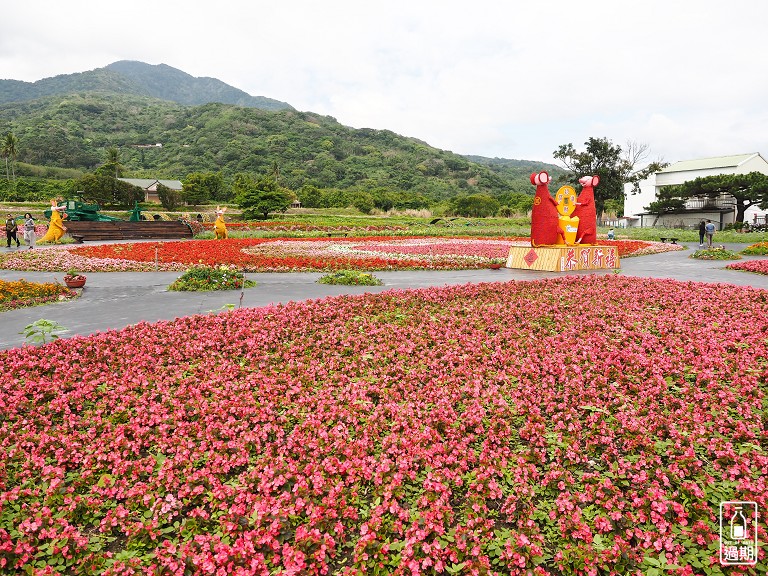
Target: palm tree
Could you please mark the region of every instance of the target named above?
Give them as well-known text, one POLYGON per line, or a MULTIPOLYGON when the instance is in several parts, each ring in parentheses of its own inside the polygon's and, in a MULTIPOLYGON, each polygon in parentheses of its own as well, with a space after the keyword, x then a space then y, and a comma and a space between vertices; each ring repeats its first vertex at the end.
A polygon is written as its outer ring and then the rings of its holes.
POLYGON ((7 180, 10 180, 10 178, 8 166, 8 156, 5 151, 5 147, 1 148, 0 149, 0 155, 4 160, 5 158, 6 176, 7 180))
POLYGON ((107 149, 107 159, 104 165, 104 168, 114 173, 114 178, 117 178, 121 176, 123 172, 123 166, 120 161, 120 150, 116 147, 113 146, 107 149))
POLYGON ((8 159, 11 158, 11 173, 13 176, 13 180, 15 180, 15 174, 14 165, 18 152, 18 139, 12 132, 8 132, 3 143, 2 150, 2 155, 5 159, 6 167, 6 175, 8 179, 8 159))

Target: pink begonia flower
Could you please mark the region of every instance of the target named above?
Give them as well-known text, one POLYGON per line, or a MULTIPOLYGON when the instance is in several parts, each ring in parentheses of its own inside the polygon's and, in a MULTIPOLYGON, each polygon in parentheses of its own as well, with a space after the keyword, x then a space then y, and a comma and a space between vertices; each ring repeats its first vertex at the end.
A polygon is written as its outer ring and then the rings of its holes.
MULTIPOLYGON (((768 295, 762 290, 608 275, 497 283, 350 296, 184 318, 0 352, 0 362, 9 376, 0 389, 0 468, 4 474, 0 492, 0 560, 7 571, 36 570, 38 561, 84 573, 94 563, 111 572, 282 573, 310 574, 450 570, 488 574, 504 570, 514 573, 643 571, 644 558, 664 555, 682 568, 719 537, 714 493, 768 507, 764 411, 768 373, 768 295)), ((760 535, 766 534, 765 518, 759 518, 760 535)))

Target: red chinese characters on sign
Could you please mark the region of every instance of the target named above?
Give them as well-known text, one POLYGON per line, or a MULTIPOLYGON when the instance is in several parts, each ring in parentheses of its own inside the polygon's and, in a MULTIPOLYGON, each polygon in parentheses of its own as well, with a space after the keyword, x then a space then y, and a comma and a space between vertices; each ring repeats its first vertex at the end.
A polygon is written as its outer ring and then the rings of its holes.
POLYGON ((580 269, 588 269, 590 260, 590 250, 587 248, 583 248, 579 250, 580 254, 579 256, 580 264, 580 269))
POLYGON ((598 248, 594 250, 592 262, 592 266, 595 268, 604 268, 604 256, 605 256, 603 248, 598 248))
POLYGON ((573 248, 568 249, 568 250, 562 266, 563 270, 567 270, 569 271, 573 270, 577 268, 578 264, 576 257, 576 250, 573 248))
POLYGON ((608 252, 606 259, 606 268, 617 268, 617 256, 615 248, 610 248, 608 252))

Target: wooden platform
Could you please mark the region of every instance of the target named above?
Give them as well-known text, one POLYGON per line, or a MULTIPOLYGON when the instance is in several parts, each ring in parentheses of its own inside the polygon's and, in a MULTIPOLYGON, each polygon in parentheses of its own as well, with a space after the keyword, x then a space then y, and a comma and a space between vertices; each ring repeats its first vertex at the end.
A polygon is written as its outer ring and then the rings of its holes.
POLYGON ((507 268, 562 272, 570 272, 580 270, 615 269, 620 267, 618 249, 614 246, 591 245, 587 246, 546 246, 542 247, 520 246, 511 247, 506 266, 507 268))
POLYGON ((179 221, 142 221, 138 222, 120 221, 95 222, 83 221, 76 221, 68 222, 64 222, 68 234, 77 240, 86 241, 118 240, 153 239, 169 239, 192 238, 194 233, 186 223, 179 221))

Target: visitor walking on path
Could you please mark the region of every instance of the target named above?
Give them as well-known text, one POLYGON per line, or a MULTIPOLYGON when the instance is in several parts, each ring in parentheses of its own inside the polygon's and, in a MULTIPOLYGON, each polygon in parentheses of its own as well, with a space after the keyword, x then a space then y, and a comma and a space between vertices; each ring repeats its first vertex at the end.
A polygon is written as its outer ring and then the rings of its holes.
POLYGON ((710 221, 712 220, 707 220, 705 226, 705 231, 707 242, 708 249, 713 247, 713 238, 715 231, 715 225, 710 221))
POLYGON ((35 229, 35 220, 30 213, 25 213, 24 220, 25 218, 24 227, 24 238, 28 245, 30 250, 34 247, 36 238, 35 229))
POLYGON ((20 244, 17 234, 18 228, 15 218, 9 213, 7 219, 5 223, 7 242, 7 247, 10 248, 12 240, 16 242, 18 248, 20 244))
POLYGON ((706 224, 704 220, 701 220, 699 226, 699 247, 703 247, 704 243, 705 235, 705 228, 706 224))

